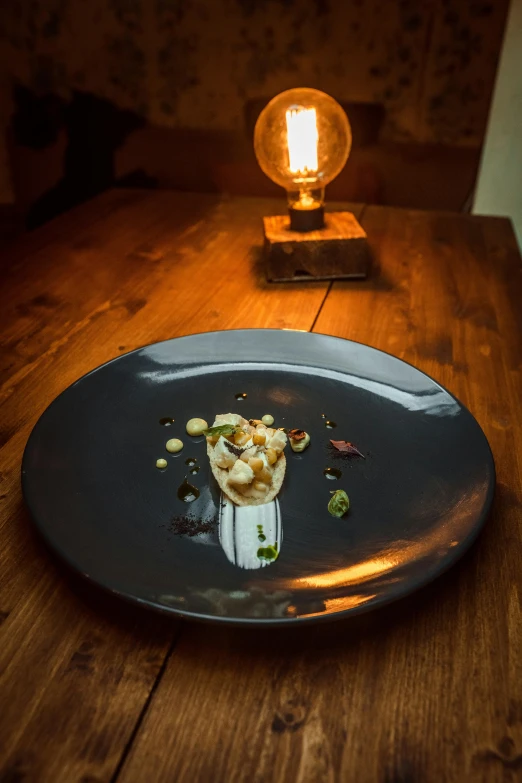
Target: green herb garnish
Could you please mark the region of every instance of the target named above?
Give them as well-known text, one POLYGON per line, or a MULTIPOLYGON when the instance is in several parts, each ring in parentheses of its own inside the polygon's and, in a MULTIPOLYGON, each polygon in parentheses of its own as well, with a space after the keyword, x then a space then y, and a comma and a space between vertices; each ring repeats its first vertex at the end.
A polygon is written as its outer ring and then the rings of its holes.
POLYGON ((332 516, 340 518, 349 510, 350 504, 347 494, 344 490, 331 491, 332 497, 328 504, 328 511, 332 516))
POLYGON ((275 561, 277 559, 278 555, 277 543, 274 543, 274 545, 268 545, 265 547, 260 547, 257 551, 257 556, 259 559, 271 562, 275 561))
POLYGON ((223 436, 227 436, 235 434, 240 428, 238 426, 230 424, 224 424, 212 427, 211 427, 203 431, 203 435, 208 437, 223 436))

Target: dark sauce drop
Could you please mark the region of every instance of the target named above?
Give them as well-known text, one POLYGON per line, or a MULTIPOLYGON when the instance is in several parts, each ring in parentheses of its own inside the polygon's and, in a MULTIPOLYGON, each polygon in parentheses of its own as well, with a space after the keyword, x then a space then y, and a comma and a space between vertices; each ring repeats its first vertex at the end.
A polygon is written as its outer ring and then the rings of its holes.
POLYGON ((190 468, 189 473, 193 475, 197 474, 199 472, 200 468, 198 465, 195 465, 190 468))
POLYGON ((331 467, 328 467, 324 469, 323 473, 327 479, 334 480, 340 479, 342 475, 342 473, 339 469, 331 467))
POLYGON ((334 421, 328 420, 326 420, 325 423, 326 428, 331 429, 335 428, 337 425, 334 421))
POLYGON ((239 401, 242 401, 246 399, 247 397, 247 393, 239 393, 235 394, 235 399, 239 401))
POLYGON ((324 414, 321 414, 321 418, 326 419, 326 414, 322 413, 324 414))
POLYGON ((197 463, 197 459, 195 458, 190 458, 190 457, 185 460, 185 464, 190 467, 194 467, 197 463))
POLYGON ((174 418, 168 417, 164 417, 159 420, 159 424, 163 426, 170 426, 175 421, 174 418))
POLYGON ((183 482, 178 489, 177 495, 179 499, 185 502, 190 503, 197 499, 201 493, 198 488, 188 483, 186 477, 183 482))

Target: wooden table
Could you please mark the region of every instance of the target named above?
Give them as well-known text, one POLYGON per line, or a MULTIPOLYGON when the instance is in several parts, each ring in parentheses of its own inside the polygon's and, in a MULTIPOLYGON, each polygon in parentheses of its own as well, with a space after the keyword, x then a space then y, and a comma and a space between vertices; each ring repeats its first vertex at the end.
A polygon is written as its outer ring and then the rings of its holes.
POLYGON ((261 216, 282 208, 284 203, 177 193, 117 190, 109 192, 21 239, 9 254, 2 289, 0 520, 0 781, 61 783, 138 782, 376 782, 516 781, 522 779, 522 383, 522 267, 508 220, 351 205, 369 236, 377 261, 371 280, 354 283, 266 285, 260 256, 261 216), (52 558, 33 530, 20 492, 20 461, 31 427, 52 399, 79 376, 112 357, 146 343, 193 332, 241 327, 270 327, 312 330, 366 342, 416 364, 454 392, 474 413, 491 443, 499 475, 493 514, 477 544, 451 571, 413 596, 387 608, 340 623, 267 632, 192 624, 142 612, 88 586, 52 558))

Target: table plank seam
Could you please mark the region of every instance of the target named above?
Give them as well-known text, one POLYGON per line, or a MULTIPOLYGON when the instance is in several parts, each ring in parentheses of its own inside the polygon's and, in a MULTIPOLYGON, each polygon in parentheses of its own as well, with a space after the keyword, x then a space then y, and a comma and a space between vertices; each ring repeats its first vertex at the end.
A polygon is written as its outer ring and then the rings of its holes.
POLYGON ((167 665, 174 650, 182 634, 184 623, 181 623, 174 632, 173 637, 159 671, 155 680, 137 718, 135 725, 127 741, 114 771, 110 779, 109 783, 116 783, 120 775, 147 713, 166 670, 167 665))
MULTIPOLYGON (((315 326, 321 314, 323 308, 332 289, 334 281, 330 280, 327 289, 309 330, 310 332, 314 332, 315 326)), ((367 205, 363 204, 360 211, 357 215, 357 218, 360 222, 366 210, 367 205)))

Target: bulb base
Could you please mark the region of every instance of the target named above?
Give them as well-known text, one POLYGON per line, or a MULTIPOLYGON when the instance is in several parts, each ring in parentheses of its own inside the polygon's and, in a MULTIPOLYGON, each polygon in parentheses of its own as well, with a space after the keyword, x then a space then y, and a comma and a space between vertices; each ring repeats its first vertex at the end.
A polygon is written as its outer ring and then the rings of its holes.
POLYGON ((290 225, 290 231, 307 232, 323 229, 325 225, 324 216, 324 206, 319 204, 311 209, 301 209, 293 207, 289 207, 290 225))

